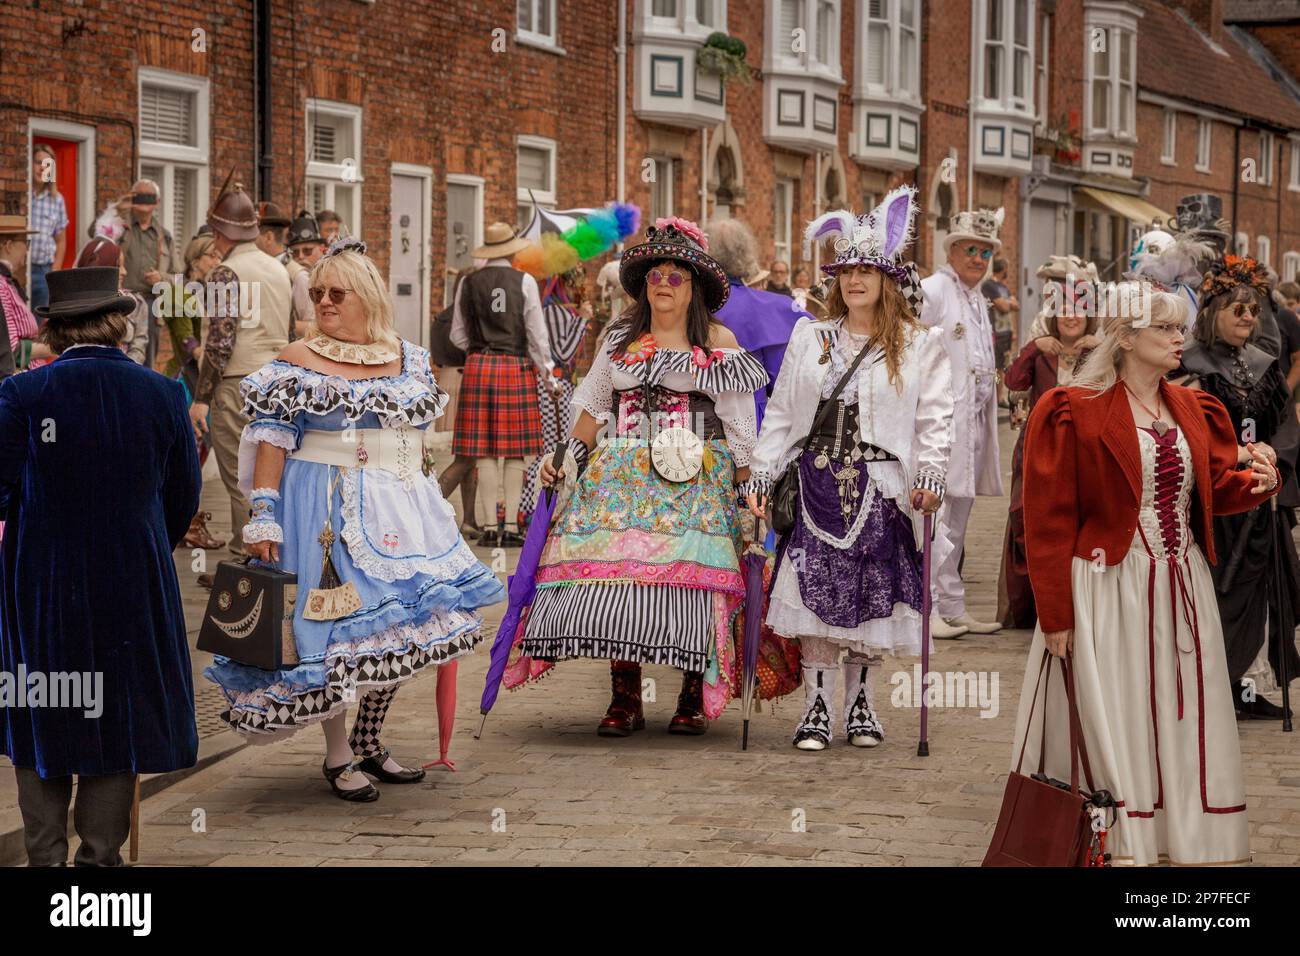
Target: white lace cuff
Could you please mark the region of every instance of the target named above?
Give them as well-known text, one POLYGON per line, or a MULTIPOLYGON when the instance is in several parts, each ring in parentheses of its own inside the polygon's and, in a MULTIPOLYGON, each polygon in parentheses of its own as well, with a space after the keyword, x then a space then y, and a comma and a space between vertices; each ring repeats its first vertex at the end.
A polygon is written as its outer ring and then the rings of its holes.
POLYGON ((245 429, 244 437, 251 443, 262 442, 270 444, 283 449, 290 453, 296 451, 298 444, 298 433, 292 425, 267 419, 251 422, 245 429))
POLYGON ((279 524, 272 520, 259 520, 250 522, 244 526, 242 533, 243 541, 248 544, 267 541, 279 543, 284 543, 283 530, 279 524))

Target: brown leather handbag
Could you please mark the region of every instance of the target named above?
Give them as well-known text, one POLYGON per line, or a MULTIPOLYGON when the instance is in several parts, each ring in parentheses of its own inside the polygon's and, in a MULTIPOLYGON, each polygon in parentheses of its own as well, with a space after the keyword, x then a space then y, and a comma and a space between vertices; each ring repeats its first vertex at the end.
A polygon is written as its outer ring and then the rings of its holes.
POLYGON ((1048 777, 1045 772, 1047 697, 1044 674, 1049 685, 1052 656, 1045 650, 1033 701, 1036 705, 1039 687, 1043 687, 1044 711, 1038 771, 1028 776, 1021 773, 1029 729, 1027 727, 1017 764, 1008 779, 996 829, 982 866, 989 867, 1027 866, 1038 867, 1079 867, 1099 864, 1104 860, 1104 832, 1111 821, 1106 821, 1106 810, 1114 810, 1114 798, 1107 792, 1094 789, 1075 696, 1073 673, 1068 658, 1061 661, 1069 707, 1071 763, 1071 778, 1069 784, 1048 777), (1094 817, 1101 815, 1099 850, 1094 854, 1094 817), (1088 791, 1079 790, 1079 765, 1082 764, 1088 791))

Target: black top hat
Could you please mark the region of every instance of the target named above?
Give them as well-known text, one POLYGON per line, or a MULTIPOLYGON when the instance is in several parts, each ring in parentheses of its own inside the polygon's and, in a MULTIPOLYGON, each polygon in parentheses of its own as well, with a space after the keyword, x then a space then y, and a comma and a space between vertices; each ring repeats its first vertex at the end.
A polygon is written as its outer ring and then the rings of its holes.
POLYGON ((136 299, 119 289, 119 269, 111 267, 83 267, 73 269, 57 270, 47 273, 46 278, 49 296, 49 305, 37 307, 35 311, 44 318, 59 319, 88 319, 104 314, 117 312, 130 313, 136 308, 136 299))
POLYGON ((325 240, 321 237, 317 221, 311 214, 303 210, 290 222, 286 245, 290 247, 301 244, 310 243, 320 243, 324 244, 325 240))

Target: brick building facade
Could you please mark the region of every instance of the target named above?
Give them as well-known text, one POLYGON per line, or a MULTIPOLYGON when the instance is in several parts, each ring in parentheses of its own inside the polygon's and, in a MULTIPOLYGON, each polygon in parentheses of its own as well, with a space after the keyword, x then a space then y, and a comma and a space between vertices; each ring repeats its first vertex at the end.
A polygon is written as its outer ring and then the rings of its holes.
POLYGON ((1241 244, 1286 275, 1300 268, 1300 99, 1294 79, 1300 66, 1290 3, 1273 3, 1271 17, 1251 20, 1222 0, 625 0, 623 10, 606 0, 498 0, 434 3, 389 0, 21 1, 0 8, 0 192, 5 212, 26 212, 28 158, 34 140, 55 143, 80 246, 88 222, 140 174, 163 184, 164 219, 177 233, 192 233, 226 172, 286 208, 335 208, 389 271, 403 333, 421 340, 446 294, 448 269, 465 265, 486 221, 526 220, 531 200, 557 208, 596 205, 619 196, 619 50, 625 54, 622 194, 650 216, 668 212, 694 219, 744 217, 759 236, 763 258, 803 259, 799 238, 804 222, 835 205, 862 211, 900 181, 917 185, 924 210, 913 255, 926 270, 937 266, 948 216, 972 204, 1005 207, 1004 248, 1028 318, 1035 306, 1034 267, 1055 251, 1096 258, 1110 278, 1122 271, 1129 241, 1188 192, 1217 192, 1241 244), (717 30, 744 41, 752 82, 721 81, 713 66, 699 67, 717 30), (259 68, 269 81, 269 154, 258 152, 259 68), (259 56, 259 23, 269 32, 268 57, 259 56))

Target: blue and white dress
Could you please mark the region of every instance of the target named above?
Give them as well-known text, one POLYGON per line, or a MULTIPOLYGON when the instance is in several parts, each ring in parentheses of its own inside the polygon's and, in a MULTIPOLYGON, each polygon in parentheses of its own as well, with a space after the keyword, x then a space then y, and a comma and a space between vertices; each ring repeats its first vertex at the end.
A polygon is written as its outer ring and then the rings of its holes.
POLYGON ((290 732, 344 710, 357 689, 392 688, 427 668, 470 652, 481 638, 479 608, 503 600, 505 587, 462 540, 454 512, 433 478, 423 474, 420 433, 442 413, 448 398, 432 377, 427 350, 403 341, 400 375, 350 380, 275 359, 241 382, 245 414, 251 419, 240 442, 241 487, 248 493, 257 442, 268 442, 288 451, 274 516, 283 530, 279 568, 298 575, 300 599, 295 608, 292 630, 300 663, 274 672, 219 658, 204 673, 222 688, 230 707, 222 716, 234 730, 254 736, 290 732), (312 432, 342 433, 347 429, 396 429, 400 454, 385 458, 386 467, 347 467, 294 457, 312 432), (331 558, 341 583, 354 585, 361 599, 361 608, 337 620, 305 620, 305 595, 320 579, 324 559, 320 538, 327 517, 336 536, 331 558))

